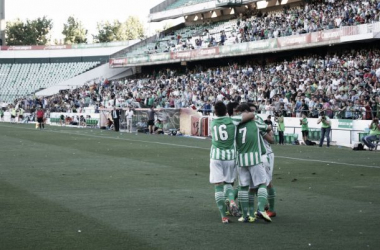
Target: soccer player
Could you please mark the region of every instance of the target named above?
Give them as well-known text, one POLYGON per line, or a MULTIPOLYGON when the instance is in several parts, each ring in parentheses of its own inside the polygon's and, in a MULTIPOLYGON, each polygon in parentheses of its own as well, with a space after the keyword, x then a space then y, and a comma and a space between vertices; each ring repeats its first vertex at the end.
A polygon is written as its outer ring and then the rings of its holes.
MULTIPOLYGON (((274 154, 271 145, 275 142, 273 134, 273 130, 268 132, 260 132, 261 139, 266 149, 266 155, 262 156, 264 166, 266 170, 267 176, 267 183, 268 199, 269 207, 267 213, 269 217, 276 217, 275 206, 275 199, 276 193, 272 181, 274 166, 274 154)), ((253 214, 254 208, 254 196, 256 193, 256 188, 250 188, 249 193, 250 214, 253 214)), ((263 123, 263 120, 259 116, 255 116, 256 121, 263 123)), ((252 111, 252 106, 251 109, 252 111)))
POLYGON ((267 176, 267 185, 268 199, 269 207, 267 213, 268 217, 274 217, 276 216, 275 207, 275 199, 276 193, 272 181, 274 166, 274 154, 270 144, 274 144, 274 140, 273 131, 269 131, 268 133, 262 132, 260 133, 265 147, 266 149, 266 155, 263 155, 263 163, 265 167, 267 176))
POLYGON ((21 123, 24 117, 24 112, 25 112, 23 108, 21 107, 20 106, 18 113, 18 123, 21 123))
MULTIPOLYGON (((242 207, 243 218, 238 220, 242 222, 254 222, 255 218, 250 214, 249 197, 249 187, 258 187, 258 205, 257 216, 268 222, 271 222, 271 218, 266 214, 265 207, 268 203, 267 198, 268 194, 267 189, 267 176, 265 168, 263 164, 262 155, 267 153, 260 136, 260 131, 264 132, 271 129, 268 125, 252 120, 238 126, 236 138, 237 159, 239 164, 238 171, 240 188, 238 196, 242 207)), ((237 111, 243 114, 250 112, 250 107, 246 104, 242 104, 238 106, 237 111)))
POLYGON ((44 112, 42 108, 43 107, 39 107, 38 111, 36 113, 37 120, 38 124, 38 126, 40 129, 44 128, 44 120, 43 122, 44 116, 44 112))
POLYGON ((214 113, 216 117, 213 120, 211 124, 212 142, 210 153, 210 183, 215 184, 215 198, 218 209, 222 218, 222 223, 229 223, 229 220, 226 216, 226 198, 228 201, 230 210, 234 216, 238 216, 239 212, 238 208, 235 202, 235 195, 231 184, 234 183, 236 177, 235 164, 236 155, 235 148, 236 127, 241 123, 254 119, 254 113, 246 113, 240 116, 235 116, 231 117, 227 116, 227 110, 226 105, 222 102, 217 102, 214 107, 214 113))
POLYGON ((17 112, 15 107, 12 107, 10 114, 11 112, 11 123, 15 123, 15 120, 17 112))
POLYGON ((306 143, 306 141, 308 137, 308 130, 309 130, 308 126, 308 122, 307 117, 305 112, 303 112, 302 115, 302 119, 300 121, 301 129, 304 142, 306 143))

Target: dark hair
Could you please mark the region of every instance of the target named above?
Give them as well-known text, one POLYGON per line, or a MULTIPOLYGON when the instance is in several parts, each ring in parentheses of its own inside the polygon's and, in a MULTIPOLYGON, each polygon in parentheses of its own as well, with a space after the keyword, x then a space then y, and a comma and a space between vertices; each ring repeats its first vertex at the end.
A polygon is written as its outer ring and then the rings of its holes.
POLYGON ((241 104, 237 107, 237 111, 240 112, 251 112, 250 107, 248 104, 244 103, 242 104, 241 104))
POLYGON ((228 115, 231 116, 233 115, 234 108, 235 110, 238 105, 238 103, 234 102, 229 102, 226 107, 228 115))
POLYGON ((226 106, 223 102, 219 101, 220 102, 216 102, 214 106, 214 111, 216 116, 221 117, 221 116, 225 116, 227 112, 227 110, 226 106))

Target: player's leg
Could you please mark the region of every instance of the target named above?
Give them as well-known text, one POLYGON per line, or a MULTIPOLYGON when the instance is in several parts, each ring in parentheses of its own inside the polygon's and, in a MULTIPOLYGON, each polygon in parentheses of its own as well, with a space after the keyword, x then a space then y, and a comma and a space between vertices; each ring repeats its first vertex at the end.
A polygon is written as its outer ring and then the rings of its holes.
POLYGON ((249 210, 249 214, 250 216, 254 216, 254 210, 255 212, 254 205, 255 199, 255 195, 257 191, 256 189, 252 188, 250 188, 248 194, 249 210))
POLYGON ((238 198, 242 208, 242 214, 243 218, 247 218, 249 215, 249 198, 248 196, 249 186, 241 186, 239 191, 238 198))
POLYGON ((221 216, 223 224, 224 223, 229 223, 228 218, 226 218, 226 209, 224 191, 224 179, 222 161, 216 160, 212 160, 211 158, 210 163, 210 183, 214 184, 215 186, 215 201, 221 216))
POLYGON ((251 172, 252 177, 253 175, 253 184, 254 186, 258 186, 258 190, 257 194, 258 202, 257 216, 263 219, 268 222, 272 222, 270 218, 267 214, 265 210, 265 206, 266 206, 268 202, 267 198, 268 194, 267 189, 267 176, 265 168, 263 164, 262 163, 252 167, 251 172))
POLYGON ((229 202, 234 202, 235 200, 235 192, 233 188, 233 183, 225 183, 224 188, 224 193, 227 200, 228 198, 229 202))
POLYGON ((224 184, 222 183, 216 183, 215 186, 215 200, 221 216, 223 224, 224 223, 228 223, 228 219, 227 221, 225 221, 226 215, 226 209, 224 192, 223 188, 224 184))
POLYGON ((234 216, 240 216, 240 214, 238 206, 235 201, 235 192, 233 188, 233 184, 235 181, 237 174, 235 161, 231 160, 233 161, 223 161, 223 166, 225 179, 224 192, 226 200, 226 205, 228 205, 229 213, 234 216))
POLYGON ((239 181, 240 188, 238 194, 239 203, 241 204, 242 216, 239 220, 241 222, 254 222, 255 220, 253 216, 252 215, 254 214, 249 214, 250 209, 249 198, 249 187, 252 183, 252 178, 249 169, 249 167, 238 167, 238 171, 239 181))
POLYGON ((267 188, 268 196, 269 209, 268 209, 267 213, 270 217, 274 217, 276 216, 275 207, 275 202, 276 192, 274 187, 272 183, 270 183, 267 188))
POLYGON ((272 153, 268 155, 268 163, 269 169, 267 169, 267 184, 268 198, 269 208, 267 212, 267 213, 270 217, 274 217, 276 216, 275 207, 275 202, 276 192, 272 182, 272 179, 274 167, 274 154, 272 153))

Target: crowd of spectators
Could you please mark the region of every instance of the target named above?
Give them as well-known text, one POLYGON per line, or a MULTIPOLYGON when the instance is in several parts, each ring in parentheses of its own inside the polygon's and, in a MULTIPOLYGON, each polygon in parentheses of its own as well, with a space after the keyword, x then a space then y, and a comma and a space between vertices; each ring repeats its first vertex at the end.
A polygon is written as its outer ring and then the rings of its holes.
POLYGON ((285 7, 283 11, 278 11, 266 13, 259 11, 247 19, 242 19, 237 21, 237 32, 239 41, 252 41, 271 38, 301 34, 342 27, 375 22, 379 21, 380 13, 380 2, 372 1, 339 1, 329 0, 327 1, 318 1, 293 8, 285 7))
POLYGON ((339 55, 333 54, 322 57, 316 55, 299 57, 274 63, 268 63, 264 66, 259 64, 233 65, 222 67, 204 69, 200 66, 191 71, 180 73, 169 69, 138 79, 127 79, 115 81, 100 80, 88 83, 79 88, 63 91, 58 94, 40 99, 33 97, 16 100, 14 104, 23 106, 25 110, 34 109, 39 105, 53 112, 80 112, 87 107, 92 107, 97 112, 100 107, 130 107, 179 108, 190 107, 206 114, 212 113, 212 106, 217 101, 222 101, 226 103, 232 101, 240 103, 246 102, 253 103, 259 113, 269 115, 280 114, 290 117, 300 117, 304 111, 310 117, 317 117, 320 111, 324 110, 330 118, 363 119, 371 119, 375 116, 380 117, 380 49, 364 49, 357 51, 353 50, 344 52, 339 55))
POLYGON ((292 7, 285 5, 283 9, 278 9, 274 11, 254 10, 249 10, 235 19, 231 20, 227 23, 223 22, 210 29, 210 22, 205 20, 204 29, 199 35, 195 33, 194 37, 182 37, 180 33, 175 34, 175 40, 166 40, 164 43, 158 42, 153 50, 149 50, 149 53, 160 52, 179 51, 246 42, 314 32, 324 30, 375 22, 380 21, 380 1, 358 1, 329 0, 325 1, 313 1, 300 6, 292 7))

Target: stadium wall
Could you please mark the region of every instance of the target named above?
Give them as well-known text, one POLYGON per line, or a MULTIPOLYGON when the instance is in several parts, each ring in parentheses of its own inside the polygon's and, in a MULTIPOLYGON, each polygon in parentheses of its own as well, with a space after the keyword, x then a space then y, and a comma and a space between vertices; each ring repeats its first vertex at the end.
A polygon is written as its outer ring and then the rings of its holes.
MULTIPOLYGON (((359 141, 359 133, 362 133, 368 130, 368 127, 371 122, 370 120, 353 120, 335 119, 331 119, 331 126, 332 130, 331 139, 332 145, 351 147, 352 146, 359 141)), ((199 136, 210 135, 210 125, 212 120, 212 116, 203 116, 198 112, 190 108, 182 108, 180 115, 180 132, 185 135, 199 136)), ((294 134, 298 135, 298 140, 302 142, 302 133, 300 123, 300 118, 284 117, 285 125, 285 134, 294 134)), ((309 129, 314 129, 319 131, 321 128, 321 124, 317 124, 318 119, 314 118, 308 118, 309 129)), ((258 114, 262 119, 266 119, 268 115, 258 114)), ((272 121, 277 128, 277 125, 272 117, 272 121)))
MULTIPOLYGON (((201 136, 205 132, 209 135, 210 124, 212 119, 212 116, 203 116, 198 112, 189 108, 184 108, 180 109, 156 109, 159 118, 165 121, 165 124, 170 124, 170 128, 179 128, 179 130, 183 135, 194 136, 201 136)), ((368 127, 371 122, 370 120, 351 120, 331 119, 332 130, 331 137, 332 145, 351 147, 356 143, 359 142, 359 133, 362 133, 368 130, 368 127)), ((99 126, 104 126, 107 118, 109 116, 111 109, 102 109, 100 114, 90 112, 90 109, 84 113, 51 113, 50 117, 57 118, 62 114, 65 116, 83 115, 85 116, 90 115, 92 119, 99 119, 99 126)), ((300 122, 300 118, 284 117, 285 127, 285 134, 294 134, 298 135, 298 140, 302 142, 302 136, 300 122)), ((313 129, 320 130, 321 125, 316 123, 318 119, 314 118, 308 118, 309 125, 309 129, 313 129)), ((140 120, 137 122, 145 122, 144 117, 146 118, 147 109, 136 109, 134 114, 138 114, 140 120)), ((4 118, 6 123, 10 121, 10 112, 5 112, 4 118)), ((267 115, 258 114, 261 118, 266 119, 267 115)), ((275 128, 277 125, 273 120, 275 128)), ((50 121, 48 118, 48 124, 50 121)))

